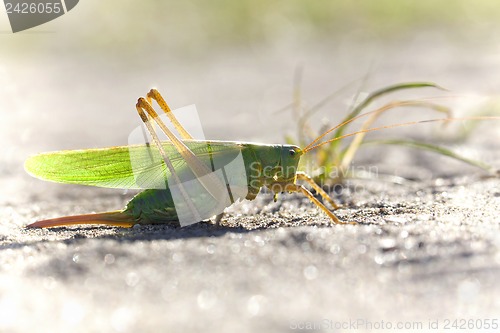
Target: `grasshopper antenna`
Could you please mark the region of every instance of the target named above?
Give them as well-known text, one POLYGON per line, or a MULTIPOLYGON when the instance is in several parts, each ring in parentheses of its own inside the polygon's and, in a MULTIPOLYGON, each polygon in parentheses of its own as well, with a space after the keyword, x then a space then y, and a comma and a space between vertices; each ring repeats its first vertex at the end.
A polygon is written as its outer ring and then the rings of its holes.
MULTIPOLYGON (((315 139, 307 146, 304 148, 304 152, 308 151, 312 147, 316 145, 319 141, 330 133, 338 129, 359 119, 371 115, 375 116, 391 109, 402 106, 427 106, 433 108, 438 109, 438 105, 428 102, 429 100, 433 100, 438 98, 429 98, 425 99, 419 100, 414 100, 396 101, 389 103, 375 110, 368 112, 362 114, 349 119, 335 126, 324 132, 315 139)), ((340 137, 333 140, 329 140, 328 142, 336 141, 342 137, 340 137)), ((362 131, 358 131, 356 133, 362 133, 362 131)))
MULTIPOLYGON (((370 128, 355 132, 343 135, 323 142, 317 143, 318 140, 313 141, 310 145, 303 149, 304 153, 317 148, 334 141, 357 135, 357 134, 364 133, 372 132, 381 130, 408 126, 425 123, 438 122, 456 121, 479 120, 500 120, 500 117, 490 116, 478 116, 474 117, 440 118, 409 122, 397 124, 388 125, 379 127, 370 128)), ((324 137, 326 135, 337 128, 344 125, 344 123, 331 129, 324 133, 320 138, 324 137)), ((367 115, 376 111, 380 112, 380 110, 377 110, 361 115, 350 120, 352 120, 367 115)), ((347 123, 351 121, 345 122, 347 123)))

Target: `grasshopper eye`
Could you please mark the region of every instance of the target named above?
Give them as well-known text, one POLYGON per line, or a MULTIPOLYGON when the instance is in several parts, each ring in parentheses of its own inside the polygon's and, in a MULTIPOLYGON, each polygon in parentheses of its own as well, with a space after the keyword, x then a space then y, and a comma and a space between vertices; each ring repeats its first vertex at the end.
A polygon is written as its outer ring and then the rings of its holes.
POLYGON ((290 149, 289 151, 289 155, 292 157, 296 155, 296 151, 294 149, 290 149))

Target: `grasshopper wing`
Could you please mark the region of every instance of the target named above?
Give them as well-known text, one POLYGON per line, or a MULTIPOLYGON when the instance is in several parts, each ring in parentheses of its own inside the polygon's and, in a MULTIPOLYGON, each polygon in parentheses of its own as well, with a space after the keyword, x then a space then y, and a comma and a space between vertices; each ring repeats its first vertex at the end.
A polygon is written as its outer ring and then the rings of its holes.
MULTIPOLYGON (((170 174, 164 163, 163 159, 156 148, 145 145, 136 145, 132 146, 121 146, 105 148, 60 151, 44 153, 30 157, 25 163, 25 170, 35 177, 45 180, 56 182, 112 188, 139 189, 165 187, 165 183, 170 174)), ((230 162, 244 147, 236 142, 225 142, 193 140, 185 140, 186 144, 197 157, 210 168, 214 168, 214 157, 219 165, 230 162)), ((162 144, 176 171, 184 181, 194 178, 185 161, 170 142, 163 142, 162 144)))

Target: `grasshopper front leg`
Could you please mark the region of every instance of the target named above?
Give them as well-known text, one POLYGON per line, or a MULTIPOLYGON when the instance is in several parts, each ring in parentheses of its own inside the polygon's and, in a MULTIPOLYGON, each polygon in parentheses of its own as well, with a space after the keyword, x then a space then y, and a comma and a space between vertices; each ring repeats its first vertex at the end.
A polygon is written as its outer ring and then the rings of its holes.
POLYGON ((342 206, 337 205, 323 189, 308 175, 305 172, 299 171, 296 174, 297 180, 301 180, 306 182, 322 197, 324 201, 328 202, 334 209, 335 210, 341 207, 342 206))
MULTIPOLYGON (((284 183, 276 182, 269 187, 276 193, 279 193, 283 188, 285 192, 297 192, 302 194, 306 196, 332 220, 334 224, 358 224, 355 222, 346 222, 341 220, 312 194, 309 190, 302 185, 297 184, 293 183, 284 183)), ((339 207, 329 198, 328 194, 321 189, 308 175, 302 172, 297 172, 296 180, 304 180, 308 183, 327 201, 336 209, 339 207)))

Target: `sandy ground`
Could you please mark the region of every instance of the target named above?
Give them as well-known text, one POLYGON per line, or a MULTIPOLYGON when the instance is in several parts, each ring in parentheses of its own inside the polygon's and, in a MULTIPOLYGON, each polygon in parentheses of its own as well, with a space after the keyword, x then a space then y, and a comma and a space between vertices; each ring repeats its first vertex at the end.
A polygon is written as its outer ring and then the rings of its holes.
MULTIPOLYGON (((344 80, 365 74, 373 55, 367 55, 365 63, 349 64, 350 55, 364 48, 326 49, 320 45, 287 57, 288 51, 264 53, 255 50, 213 59, 198 65, 188 62, 173 70, 167 63, 164 68, 112 66, 76 59, 57 62, 40 60, 45 66, 4 62, 2 109, 13 111, 2 115, 2 163, 0 169, 0 331, 149 332, 249 332, 253 331, 288 332, 313 326, 319 331, 393 331, 397 324, 412 325, 413 331, 434 331, 436 321, 441 331, 455 320, 500 319, 500 288, 497 283, 500 265, 500 193, 498 180, 457 162, 410 150, 385 148, 366 151, 355 163, 359 165, 376 165, 380 173, 372 180, 350 180, 337 199, 345 206, 337 212, 340 218, 359 222, 357 226, 330 225, 327 218, 301 196, 283 196, 275 203, 265 194, 253 202, 231 206, 220 228, 206 222, 179 229, 167 226, 140 226, 129 229, 98 227, 78 227, 28 231, 23 226, 40 218, 120 209, 133 194, 128 192, 45 183, 31 178, 23 172, 22 162, 31 153, 52 150, 125 144, 128 131, 137 125, 132 103, 152 85, 166 88, 176 107, 196 102, 209 138, 279 141, 291 122, 280 122, 264 110, 275 110, 289 102, 292 72, 301 58, 309 66, 304 95, 312 94, 312 101, 330 92, 344 80), (258 113, 260 123, 253 127, 247 125, 258 113)), ((466 56, 452 47, 440 51, 427 47, 427 56, 415 54, 427 44, 414 41, 408 44, 388 45, 373 75, 376 87, 404 80, 432 80, 449 87, 491 94, 499 85, 496 48, 474 49, 466 56)), ((492 124, 468 142, 453 145, 456 149, 500 166, 498 131, 492 124)))
POLYGON ((129 229, 98 227, 57 228, 49 230, 25 230, 22 222, 53 214, 70 214, 93 210, 98 202, 98 210, 115 209, 124 204, 125 197, 96 189, 65 188, 33 197, 33 206, 9 201, 1 206, 1 288, 2 330, 28 331, 41 324, 46 331, 157 331, 255 331, 292 331, 301 325, 319 325, 324 332, 349 322, 358 331, 369 331, 369 325, 427 325, 438 320, 442 328, 447 320, 497 318, 500 308, 497 279, 500 267, 500 237, 498 231, 500 200, 498 179, 470 175, 393 184, 389 182, 351 180, 346 187, 354 193, 339 198, 347 207, 338 211, 340 218, 359 222, 356 226, 330 225, 327 218, 300 196, 286 196, 275 203, 265 194, 253 203, 242 203, 231 208, 220 227, 205 223, 179 228, 164 226, 139 226, 129 229))

